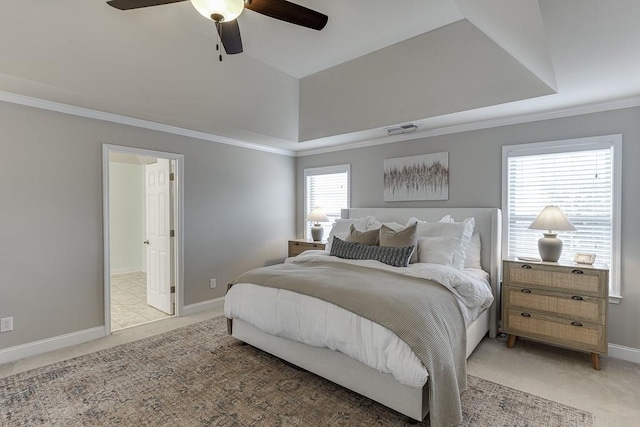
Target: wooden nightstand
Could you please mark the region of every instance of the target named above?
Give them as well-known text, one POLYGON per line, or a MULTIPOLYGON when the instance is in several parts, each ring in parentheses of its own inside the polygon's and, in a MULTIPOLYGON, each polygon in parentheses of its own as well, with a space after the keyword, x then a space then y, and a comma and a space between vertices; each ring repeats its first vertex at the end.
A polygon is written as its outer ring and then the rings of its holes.
POLYGON ((294 239, 288 241, 288 256, 291 257, 296 256, 301 253, 308 250, 324 250, 327 245, 323 242, 319 242, 310 240, 302 239, 294 239))
POLYGON ((599 355, 607 353, 608 345, 606 337, 606 329, 608 298, 608 268, 601 266, 595 266, 541 262, 527 262, 512 260, 503 260, 503 284, 502 291, 503 311, 502 315, 504 331, 509 334, 508 348, 514 347, 516 335, 572 349, 591 352, 593 369, 600 370, 599 355))

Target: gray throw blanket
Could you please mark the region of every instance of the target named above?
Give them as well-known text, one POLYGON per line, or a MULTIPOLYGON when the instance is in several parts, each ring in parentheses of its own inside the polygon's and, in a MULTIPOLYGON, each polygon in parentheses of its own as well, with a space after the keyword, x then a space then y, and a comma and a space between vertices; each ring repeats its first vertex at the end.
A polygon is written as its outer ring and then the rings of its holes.
POLYGON ((231 283, 252 283, 268 287, 284 289, 324 300, 334 304, 388 328, 408 344, 427 369, 429 389, 430 420, 433 427, 459 425, 462 421, 460 392, 466 388, 466 333, 463 317, 452 293, 443 286, 427 280, 403 276, 390 272, 353 265, 318 261, 309 261, 302 264, 289 263, 254 269, 238 277, 231 283))

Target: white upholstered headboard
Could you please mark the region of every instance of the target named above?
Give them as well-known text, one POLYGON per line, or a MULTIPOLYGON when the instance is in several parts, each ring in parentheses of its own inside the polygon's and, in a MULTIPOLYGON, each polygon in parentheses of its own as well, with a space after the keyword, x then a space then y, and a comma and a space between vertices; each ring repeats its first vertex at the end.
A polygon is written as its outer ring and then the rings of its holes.
POLYGON ((479 233, 481 242, 481 264, 484 270, 489 272, 494 298, 494 302, 490 310, 490 337, 496 337, 499 315, 501 288, 500 290, 501 272, 501 210, 496 208, 353 208, 351 209, 343 209, 341 215, 343 219, 366 217, 370 215, 383 222, 397 222, 404 225, 410 217, 414 217, 425 221, 436 222, 446 215, 450 215, 457 221, 461 221, 468 217, 474 217, 476 223, 474 233, 479 233))

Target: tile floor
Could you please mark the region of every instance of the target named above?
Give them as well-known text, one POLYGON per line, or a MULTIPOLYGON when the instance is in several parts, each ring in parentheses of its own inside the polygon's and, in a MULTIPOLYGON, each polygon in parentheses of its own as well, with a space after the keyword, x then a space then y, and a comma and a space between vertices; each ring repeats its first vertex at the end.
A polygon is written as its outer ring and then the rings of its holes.
POLYGON ((171 316, 148 305, 146 301, 146 274, 142 272, 113 275, 111 277, 111 327, 112 331, 130 327, 153 321, 167 318, 171 316))

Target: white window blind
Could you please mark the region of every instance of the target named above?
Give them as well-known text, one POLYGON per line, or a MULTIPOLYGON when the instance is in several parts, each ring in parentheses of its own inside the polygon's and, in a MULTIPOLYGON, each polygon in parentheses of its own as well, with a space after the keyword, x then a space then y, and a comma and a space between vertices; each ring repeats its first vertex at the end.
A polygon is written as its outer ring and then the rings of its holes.
MULTIPOLYGON (((349 179, 350 165, 333 166, 307 169, 304 170, 305 189, 305 205, 304 218, 314 207, 321 207, 323 211, 332 222, 327 223, 321 223, 324 229, 323 238, 325 241, 328 236, 334 221, 340 218, 341 210, 349 207, 349 179)), ((311 223, 305 220, 305 238, 311 238, 311 223)))
POLYGON ((619 295, 616 266, 616 242, 619 238, 616 232, 617 219, 615 191, 614 144, 606 138, 602 141, 589 138, 569 144, 565 140, 557 143, 528 144, 522 147, 517 146, 505 147, 506 181, 503 190, 505 194, 506 256, 538 256, 537 240, 542 236, 542 230, 529 230, 529 226, 546 205, 558 205, 572 223, 577 231, 558 232, 558 236, 563 242, 563 251, 559 262, 572 262, 576 253, 596 253, 596 262, 610 265, 610 294, 619 295))

